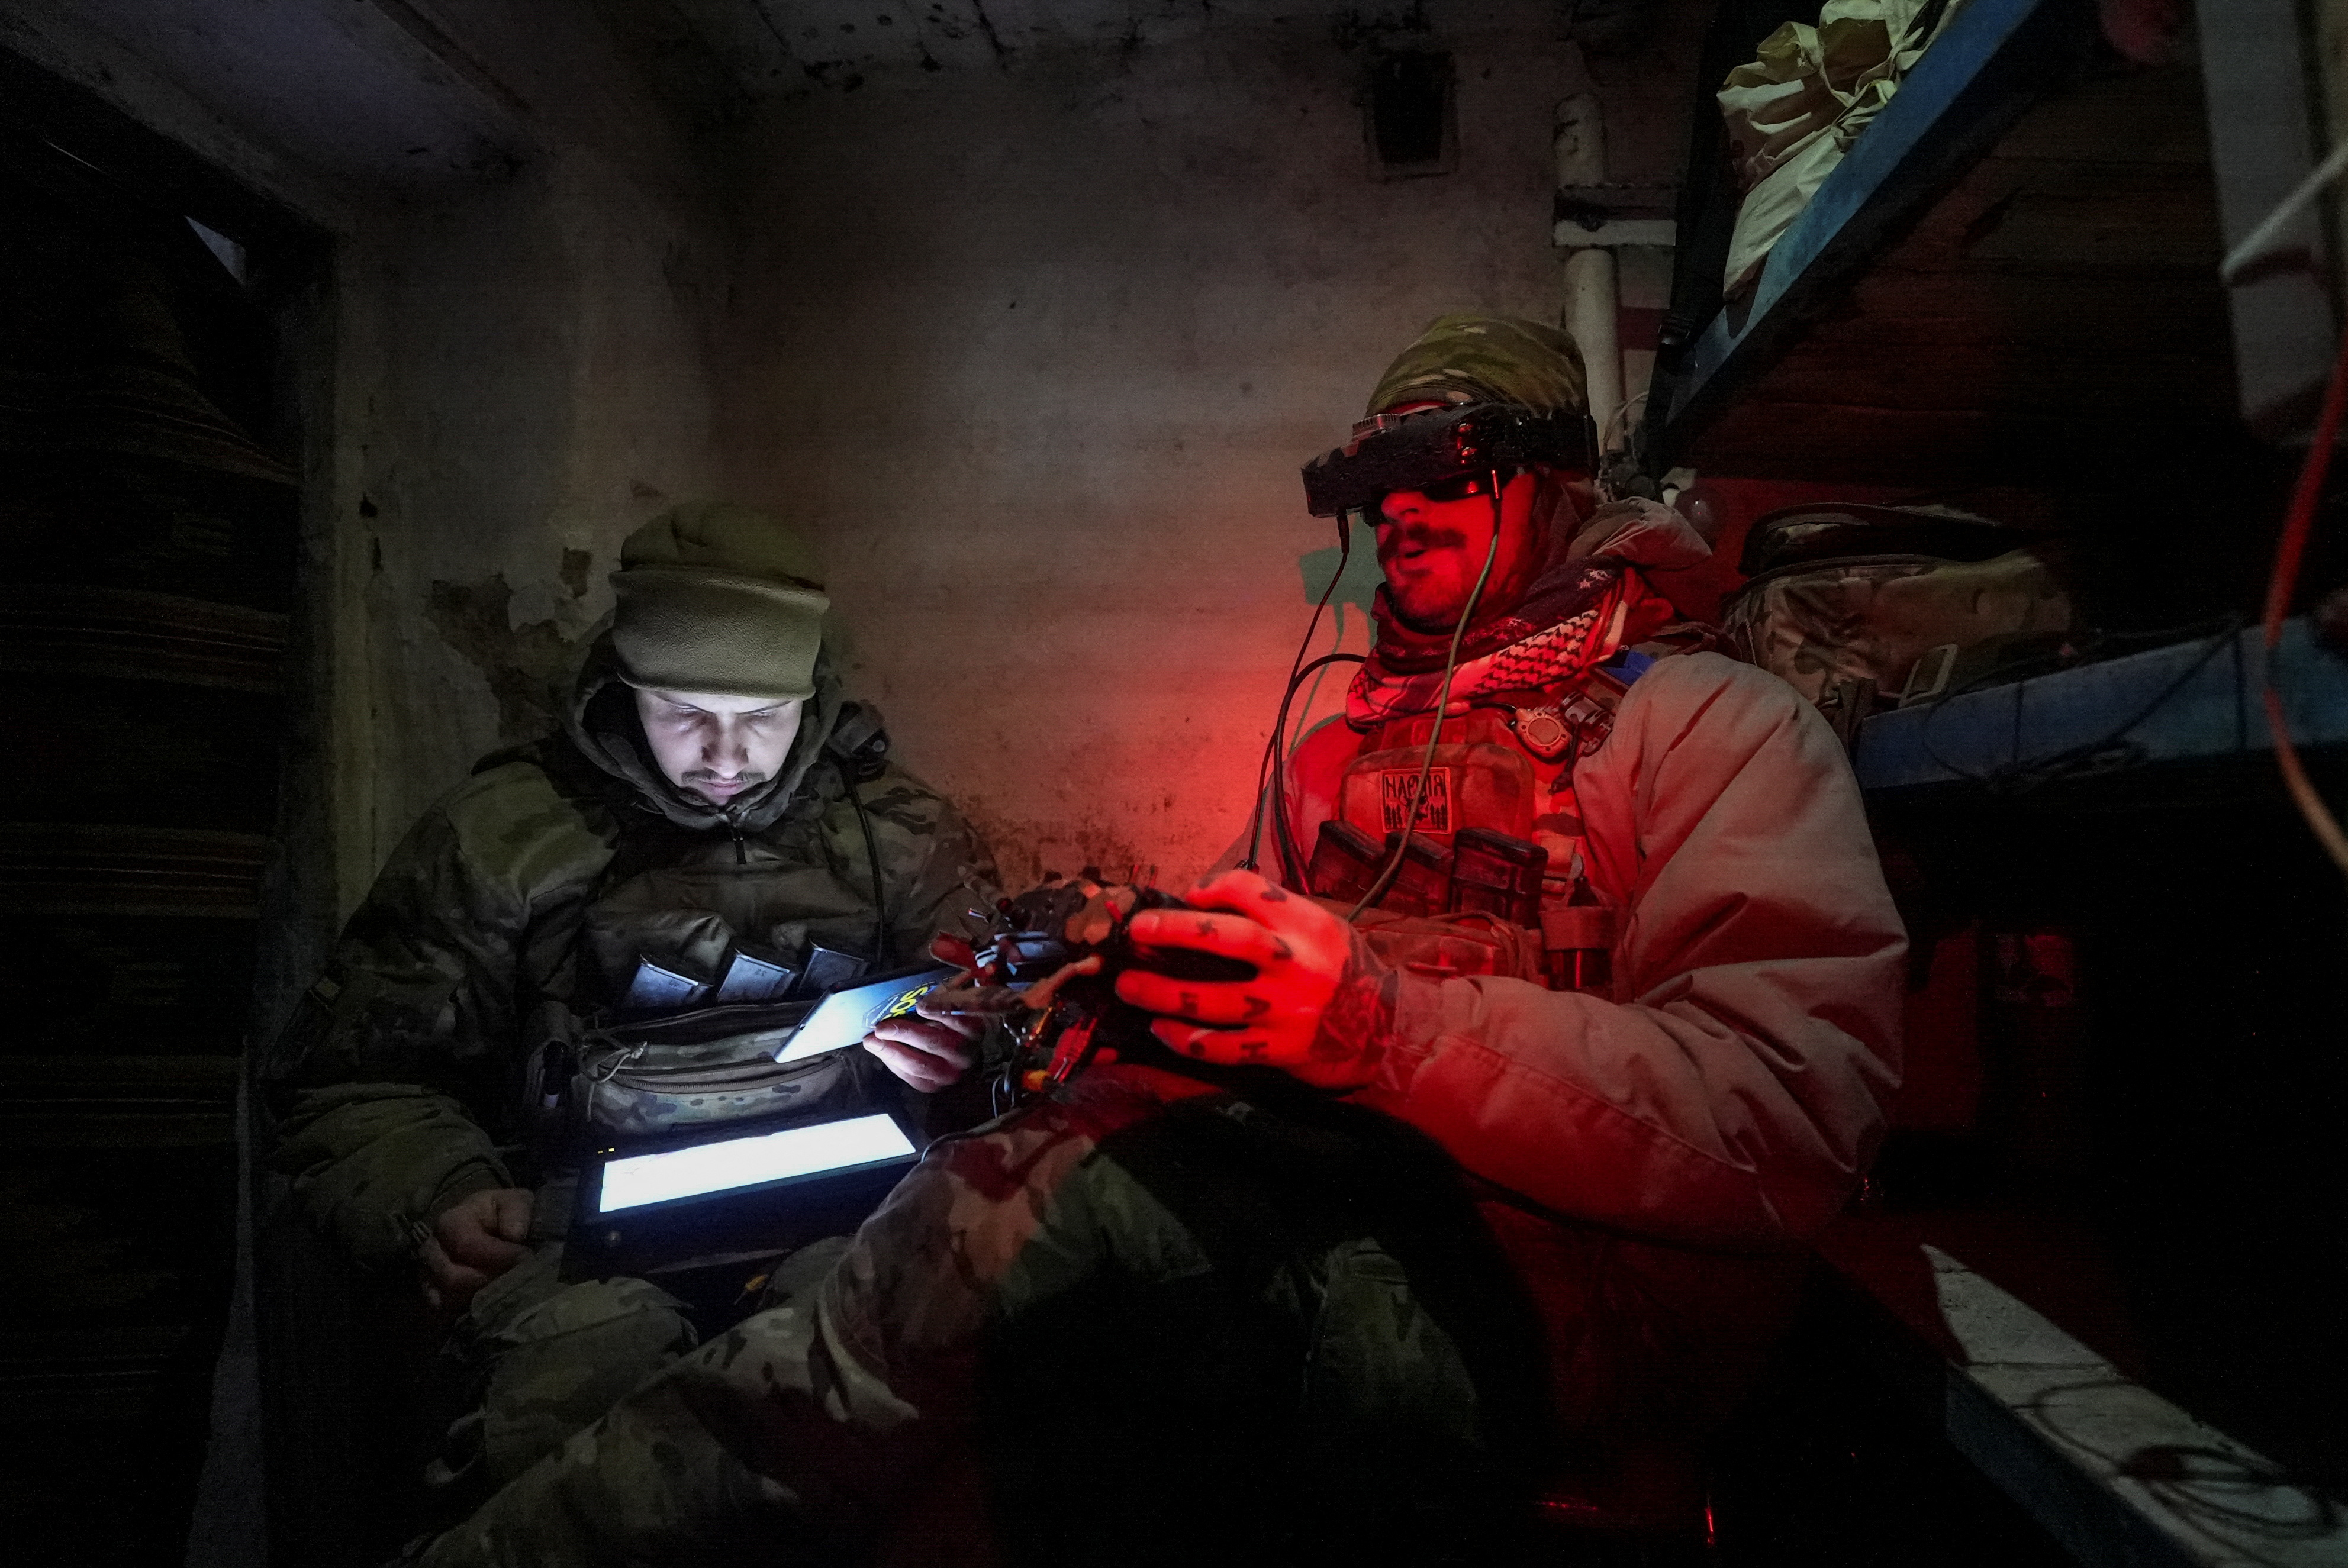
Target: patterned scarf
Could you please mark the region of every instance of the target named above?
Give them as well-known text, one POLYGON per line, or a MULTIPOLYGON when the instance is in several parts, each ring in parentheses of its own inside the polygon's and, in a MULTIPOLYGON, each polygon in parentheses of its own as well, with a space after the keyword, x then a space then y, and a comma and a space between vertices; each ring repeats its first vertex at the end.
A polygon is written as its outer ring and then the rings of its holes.
MULTIPOLYGON (((1534 582, 1513 611, 1471 628, 1463 638, 1450 692, 1450 708, 1456 712, 1483 695, 1550 689, 1578 677, 1626 644, 1641 641, 1678 618, 1668 602, 1653 593, 1623 561, 1584 559, 1555 565, 1534 582)), ((1451 633, 1418 631, 1395 618, 1386 589, 1381 585, 1374 603, 1375 640, 1368 661, 1359 669, 1347 694, 1347 721, 1363 731, 1390 720, 1432 711, 1441 692, 1451 633)))

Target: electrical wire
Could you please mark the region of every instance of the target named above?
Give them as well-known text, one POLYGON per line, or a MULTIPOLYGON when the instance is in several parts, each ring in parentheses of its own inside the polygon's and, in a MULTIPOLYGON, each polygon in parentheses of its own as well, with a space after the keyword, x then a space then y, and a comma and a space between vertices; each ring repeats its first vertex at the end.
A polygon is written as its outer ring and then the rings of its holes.
POLYGON ((1430 735, 1417 778, 1404 803, 1404 818, 1394 850, 1376 880, 1345 917, 1350 925, 1382 897, 1393 882, 1406 854, 1431 774, 1433 762, 1440 739, 1461 641, 1473 616, 1495 563, 1503 525, 1501 476, 1496 468, 1491 474, 1491 538, 1485 560, 1460 614, 1450 642, 1430 735))
MULTIPOLYGON (((2093 739, 2029 760, 2018 758, 1980 773, 1962 767, 1941 753, 1932 740, 1932 725, 1940 711, 1957 697, 1999 682, 2003 676, 2047 661, 2042 658, 2003 663, 1937 697, 1928 705, 1919 727, 1919 743, 1933 764, 1960 778, 1987 785, 1995 793, 2016 794, 2059 778, 2084 763, 2096 760, 2180 692, 2241 630, 2241 618, 2229 614, 2208 637, 2209 641, 2199 655, 2146 702, 2093 739)), ((2099 641, 2130 641, 2155 634, 2107 633, 2099 641)))
POLYGON ((1296 671, 1284 696, 1274 728, 1274 741, 1279 749, 1274 764, 1272 787, 1272 811, 1276 848, 1281 857, 1283 885, 1300 885, 1307 874, 1308 864, 1291 830, 1285 790, 1287 770, 1292 750, 1286 739, 1288 712, 1296 692, 1313 673, 1331 664, 1342 662, 1366 663, 1365 655, 1338 652, 1319 657, 1296 671))
POLYGON ((1612 448, 1607 446, 1619 422, 1626 445, 1630 435, 1629 416, 1632 410, 1649 400, 1649 393, 1643 392, 1619 404, 1600 426, 1598 443, 1601 456, 1612 448))
POLYGON ((2341 1510, 2325 1491, 2338 1487, 2337 1476, 2288 1470, 2249 1452, 2213 1445, 2160 1444, 2107 1447, 2108 1434, 2093 1402, 2084 1409, 2065 1403, 2078 1397, 2126 1393, 2137 1386, 2117 1374, 2046 1387, 2013 1407, 2033 1426, 2100 1461, 2115 1475, 2134 1481, 2178 1515, 2230 1531, 2228 1545, 2250 1562, 2281 1567, 2281 1559, 2253 1551, 2251 1538, 2276 1544, 2328 1538, 2340 1523, 2341 1510), (2302 1508, 2296 1517, 2276 1515, 2274 1493, 2293 1492, 2302 1508), (2234 1504, 2228 1497, 2253 1491, 2262 1494, 2254 1503, 2234 1504), (2204 1474, 2192 1473, 2195 1460, 2209 1467, 2204 1474))
POLYGON ((1921 705, 1923 712, 1936 710, 1959 697, 1990 686, 2007 683, 2009 677, 2026 679, 2091 664, 2105 657, 2109 645, 2136 643, 2168 644, 2224 635, 2242 629, 2245 620, 2235 612, 2190 622, 2137 630, 2090 629, 2065 641, 2063 647, 2003 661, 1937 693, 1921 705))
MULTIPOLYGON (((2348 399, 2348 334, 2344 337, 2325 392, 2315 435, 2291 500, 2271 578, 2263 618, 2260 680, 2261 700, 2273 746, 2276 764, 2290 798, 2336 866, 2348 875, 2348 835, 2308 778, 2290 733, 2275 676, 2282 627, 2296 585, 2306 543, 2311 535, 2348 399)), ((2343 140, 2220 261, 2220 280, 2231 285, 2267 253, 2290 223, 2331 184, 2348 172, 2348 140, 2343 140)))
POLYGON ((874 967, 882 970, 892 967, 895 961, 887 917, 885 880, 881 862, 867 808, 853 774, 845 764, 835 758, 835 768, 859 823, 869 865, 874 904, 874 967))
POLYGON ((2278 768, 2290 798, 2336 866, 2348 875, 2348 836, 2309 779, 2291 739, 2280 690, 2275 683, 2282 627, 2296 589, 2303 556, 2322 501, 2323 487, 2348 405, 2348 333, 2344 335, 2327 385, 2312 443, 2292 494, 2279 542, 2264 609, 2260 673, 2260 692, 2278 768))
POLYGON ((1260 766, 1254 814, 1247 856, 1239 864, 1239 868, 1258 871, 1268 788, 1275 783, 1285 758, 1280 743, 1285 714, 1317 630, 1318 623, 1344 573, 1350 559, 1351 525, 1348 514, 1340 510, 1337 518, 1341 558, 1316 605, 1305 634, 1299 646, 1280 710, 1281 718, 1269 737, 1260 766))
POLYGON ((2219 265, 2221 282, 2234 284, 2252 263, 2261 259, 2285 228, 2321 191, 2348 169, 2348 138, 2344 140, 2229 252, 2219 265))

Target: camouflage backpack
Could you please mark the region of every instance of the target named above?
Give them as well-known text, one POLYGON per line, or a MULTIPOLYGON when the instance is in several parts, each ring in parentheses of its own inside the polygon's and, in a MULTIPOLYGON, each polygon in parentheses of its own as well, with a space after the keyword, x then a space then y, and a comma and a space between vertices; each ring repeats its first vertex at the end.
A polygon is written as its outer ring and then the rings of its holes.
POLYGON ((1723 609, 1724 630, 1738 656, 1784 679, 1820 709, 1848 743, 1858 722, 1870 711, 1933 700, 2060 645, 2075 627, 2074 606, 2041 537, 1945 507, 1826 505, 1785 509, 1761 518, 1748 537, 1740 565, 1749 579, 1723 609))

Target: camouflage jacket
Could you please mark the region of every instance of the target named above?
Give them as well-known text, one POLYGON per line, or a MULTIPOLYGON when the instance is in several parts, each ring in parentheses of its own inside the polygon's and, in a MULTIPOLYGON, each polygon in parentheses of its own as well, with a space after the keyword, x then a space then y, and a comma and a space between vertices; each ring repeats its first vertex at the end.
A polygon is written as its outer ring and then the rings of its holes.
POLYGON ((370 1266, 404 1256, 413 1225, 474 1191, 513 1184, 525 1062, 551 1023, 590 1016, 623 994, 638 957, 702 970, 736 937, 788 955, 819 944, 883 966, 915 961, 938 929, 980 925, 994 894, 993 868, 954 808, 896 765, 843 755, 878 731, 870 712, 842 702, 837 675, 823 661, 797 739, 776 781, 721 810, 680 794, 653 766, 606 641, 591 652, 561 735, 490 758, 420 819, 398 845, 263 1066, 278 1135, 273 1163, 291 1175, 306 1214, 370 1266))

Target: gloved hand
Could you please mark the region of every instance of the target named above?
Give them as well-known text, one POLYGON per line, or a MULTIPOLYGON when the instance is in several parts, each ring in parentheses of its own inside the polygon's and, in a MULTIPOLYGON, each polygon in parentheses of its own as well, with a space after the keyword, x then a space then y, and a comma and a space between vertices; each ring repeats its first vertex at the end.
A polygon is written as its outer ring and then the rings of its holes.
POLYGON ((1129 935, 1142 953, 1117 982, 1117 995, 1131 1005, 1162 1015, 1152 1030, 1164 1044, 1189 1056, 1218 1064, 1275 1066, 1316 1087, 1343 1090, 1368 1083, 1375 1076, 1391 1023, 1397 974, 1379 962, 1350 925, 1307 897, 1289 893, 1252 872, 1231 871, 1202 883, 1186 897, 1192 909, 1144 911, 1132 918, 1129 935), (1251 981, 1180 980, 1148 970, 1148 949, 1186 948, 1240 960, 1257 968, 1251 981))

